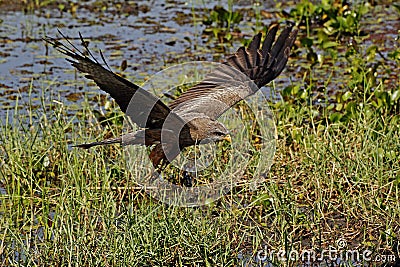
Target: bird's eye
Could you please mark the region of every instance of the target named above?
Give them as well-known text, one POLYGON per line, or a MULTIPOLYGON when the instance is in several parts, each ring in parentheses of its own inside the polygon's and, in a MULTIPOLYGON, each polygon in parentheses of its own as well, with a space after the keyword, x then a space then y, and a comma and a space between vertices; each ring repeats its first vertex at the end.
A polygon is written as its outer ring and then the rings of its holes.
POLYGON ((219 136, 225 136, 226 134, 222 132, 217 131, 213 133, 216 135, 219 136))

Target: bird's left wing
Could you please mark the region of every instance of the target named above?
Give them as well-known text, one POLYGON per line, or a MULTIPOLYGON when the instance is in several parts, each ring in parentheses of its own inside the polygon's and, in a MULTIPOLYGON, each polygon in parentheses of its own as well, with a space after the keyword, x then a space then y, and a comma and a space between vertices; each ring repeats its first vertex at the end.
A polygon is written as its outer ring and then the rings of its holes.
MULTIPOLYGON (((159 98, 135 84, 123 78, 111 71, 106 69, 96 59, 88 48, 88 44, 81 38, 82 45, 85 49, 86 55, 82 52, 60 32, 65 42, 68 42, 69 46, 60 41, 50 37, 43 38, 45 41, 53 46, 60 52, 69 57, 67 60, 79 71, 86 74, 85 77, 91 79, 104 91, 108 93, 117 103, 123 112, 127 114, 134 123, 141 127, 152 128, 161 128, 165 118, 169 115, 170 110, 159 98), (134 97, 135 103, 130 105, 130 101, 134 97)), ((103 55, 101 54, 102 59, 106 65, 103 55)))

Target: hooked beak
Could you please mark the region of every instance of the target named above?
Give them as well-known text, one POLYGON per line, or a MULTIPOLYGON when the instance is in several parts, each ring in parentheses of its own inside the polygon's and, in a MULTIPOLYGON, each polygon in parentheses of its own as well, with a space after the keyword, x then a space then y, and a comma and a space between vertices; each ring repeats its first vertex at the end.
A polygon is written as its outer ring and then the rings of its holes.
POLYGON ((226 141, 230 143, 232 142, 232 138, 231 138, 230 134, 228 134, 225 136, 224 137, 222 140, 226 141))

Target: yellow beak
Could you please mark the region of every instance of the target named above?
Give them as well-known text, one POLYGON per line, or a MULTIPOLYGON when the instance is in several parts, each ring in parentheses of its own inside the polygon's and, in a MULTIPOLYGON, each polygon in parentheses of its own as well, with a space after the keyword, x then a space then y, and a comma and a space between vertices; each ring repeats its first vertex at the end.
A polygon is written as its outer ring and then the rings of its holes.
POLYGON ((222 139, 225 141, 227 141, 231 143, 232 141, 231 137, 229 134, 227 135, 222 139))

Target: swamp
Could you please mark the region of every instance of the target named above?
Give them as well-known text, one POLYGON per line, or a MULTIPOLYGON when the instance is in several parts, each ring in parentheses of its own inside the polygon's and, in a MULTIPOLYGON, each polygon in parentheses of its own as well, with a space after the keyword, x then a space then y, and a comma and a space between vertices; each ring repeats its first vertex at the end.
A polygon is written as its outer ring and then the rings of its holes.
POLYGON ((184 0, 146 1, 90 1, 38 0, 0 1, 0 266, 400 266, 400 4, 390 0, 349 1, 335 0, 262 1, 250 0, 230 1, 184 0), (276 79, 261 90, 268 93, 268 103, 276 126, 275 154, 263 181, 255 189, 244 182, 216 200, 196 207, 182 207, 164 204, 149 196, 126 167, 123 148, 117 144, 83 150, 72 145, 119 136, 123 131, 124 116, 112 98, 73 68, 63 55, 42 40, 46 36, 60 38, 59 30, 79 47, 81 34, 99 60, 101 52, 113 72, 141 86, 158 72, 177 64, 200 61, 221 62, 260 31, 264 34, 272 22, 284 25, 288 21, 294 22, 299 31, 286 67, 276 79))

